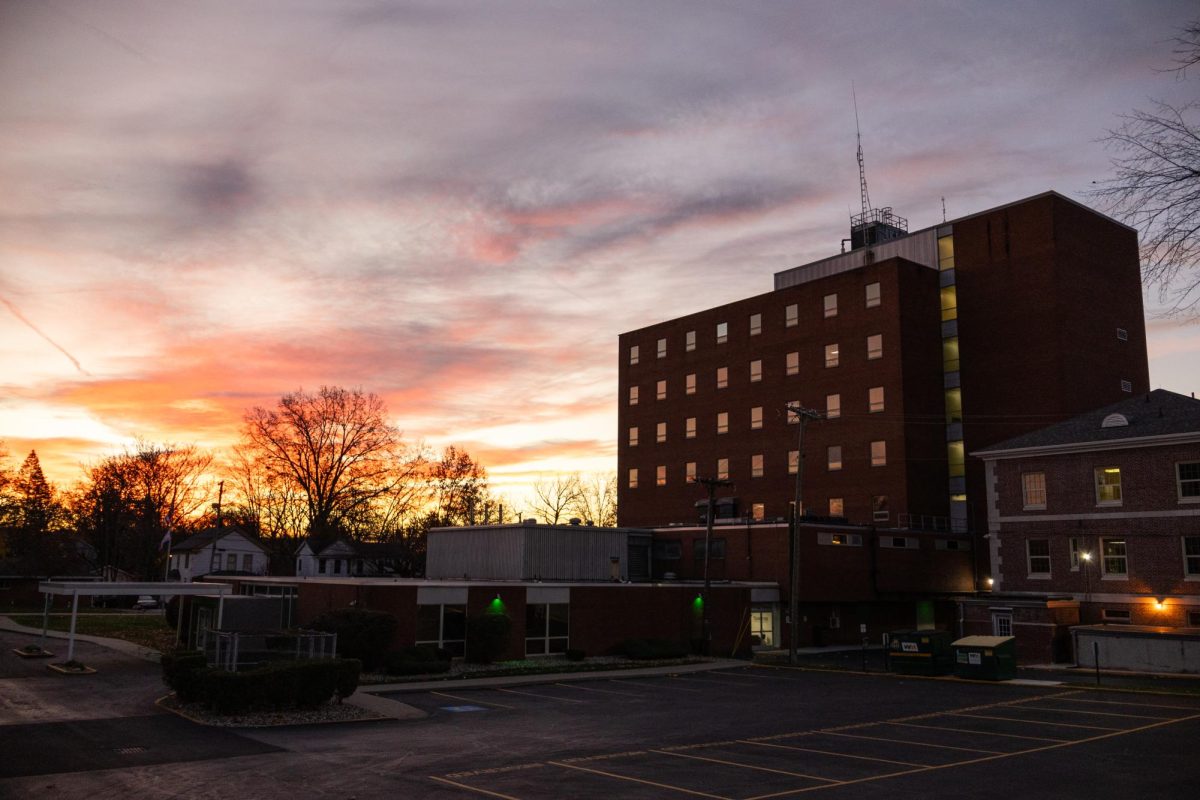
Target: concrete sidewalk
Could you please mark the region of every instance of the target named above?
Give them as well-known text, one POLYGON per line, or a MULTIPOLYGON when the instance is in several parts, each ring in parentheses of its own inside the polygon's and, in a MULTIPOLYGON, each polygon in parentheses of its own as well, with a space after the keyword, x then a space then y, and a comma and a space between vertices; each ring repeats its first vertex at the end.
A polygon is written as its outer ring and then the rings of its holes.
MULTIPOLYGON (((161 663, 161 654, 156 650, 123 640, 105 637, 75 633, 76 642, 87 642, 135 657, 153 663, 161 663)), ((42 629, 21 625, 14 622, 6 616, 0 615, 0 630, 31 635, 40 638, 43 634, 42 629)), ((53 630, 48 630, 44 633, 47 639, 68 640, 70 633, 53 630)))

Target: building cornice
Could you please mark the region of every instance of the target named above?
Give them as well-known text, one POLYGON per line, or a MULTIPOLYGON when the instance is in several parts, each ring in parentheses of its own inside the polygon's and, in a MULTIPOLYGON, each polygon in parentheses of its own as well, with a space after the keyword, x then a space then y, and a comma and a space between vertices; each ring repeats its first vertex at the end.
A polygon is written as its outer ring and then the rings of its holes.
POLYGON ((972 451, 970 455, 986 461, 1014 459, 1035 456, 1096 452, 1200 443, 1200 431, 1188 431, 1186 432, 1110 440, 1067 443, 992 450, 972 451))

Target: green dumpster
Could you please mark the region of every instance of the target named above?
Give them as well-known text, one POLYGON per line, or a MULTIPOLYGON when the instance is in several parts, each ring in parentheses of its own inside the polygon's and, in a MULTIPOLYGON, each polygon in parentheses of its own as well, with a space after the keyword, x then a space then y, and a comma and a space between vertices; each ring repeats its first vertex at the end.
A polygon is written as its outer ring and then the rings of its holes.
POLYGON ((888 655, 891 671, 902 674, 921 675, 945 675, 953 670, 953 657, 950 644, 952 637, 949 632, 936 630, 903 630, 890 633, 888 655))
POLYGON ((1016 673, 1016 661, 1015 638, 1011 636, 969 636, 953 642, 954 656, 954 673, 957 677, 988 680, 1008 680, 1014 678, 1016 673))

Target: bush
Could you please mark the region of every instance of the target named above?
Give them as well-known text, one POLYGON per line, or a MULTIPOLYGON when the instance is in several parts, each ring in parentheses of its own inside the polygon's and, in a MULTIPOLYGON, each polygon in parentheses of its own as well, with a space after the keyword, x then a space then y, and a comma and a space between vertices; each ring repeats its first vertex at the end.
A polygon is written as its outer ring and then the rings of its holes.
POLYGON ((202 674, 202 701, 206 707, 218 714, 236 714, 259 710, 276 710, 292 708, 311 708, 327 702, 337 693, 342 697, 349 696, 357 686, 359 663, 353 660, 328 659, 324 660, 301 660, 278 662, 243 672, 227 672, 220 670, 208 670, 202 674), (348 694, 340 694, 343 688, 348 694))
POLYGON ((342 659, 338 661, 339 666, 337 673, 335 691, 339 702, 344 699, 354 694, 358 687, 362 666, 360 661, 356 659, 342 659))
POLYGON ((351 658, 361 660, 363 670, 376 671, 382 665, 393 637, 397 622, 394 616, 385 612, 351 608, 327 612, 314 620, 310 627, 322 631, 336 633, 338 654, 343 658, 351 658))
POLYGON ((617 648, 618 652, 634 660, 654 660, 683 658, 690 654, 690 648, 686 643, 657 639, 626 639, 617 648))
POLYGON ((385 672, 390 675, 414 675, 443 673, 449 671, 451 663, 450 655, 444 650, 428 646, 410 646, 387 654, 384 665, 385 672))
POLYGON ((585 660, 586 654, 584 650, 576 648, 570 648, 566 650, 565 655, 567 660, 573 662, 580 662, 585 660))
POLYGON ((180 702, 189 703, 201 699, 203 686, 203 675, 208 669, 205 655, 199 651, 181 650, 163 652, 161 659, 163 680, 175 693, 180 702))
POLYGON ((508 653, 512 623, 508 615, 493 613, 486 613, 469 619, 467 625, 466 660, 472 663, 490 664, 508 653))

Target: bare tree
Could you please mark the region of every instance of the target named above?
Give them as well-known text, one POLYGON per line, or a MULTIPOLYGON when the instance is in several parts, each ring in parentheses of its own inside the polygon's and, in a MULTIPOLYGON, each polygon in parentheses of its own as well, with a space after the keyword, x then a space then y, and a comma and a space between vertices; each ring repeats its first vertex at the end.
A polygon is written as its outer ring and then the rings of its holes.
POLYGON ((409 461, 399 431, 386 421, 386 410, 381 399, 360 389, 348 390, 338 387, 323 387, 315 393, 297 392, 284 395, 273 409, 256 407, 246 412, 243 447, 246 456, 271 479, 292 487, 304 498, 308 532, 321 534, 341 531, 344 522, 360 515, 365 507, 397 490, 412 474, 402 467, 409 461))
MULTIPOLYGON (((1177 313, 1192 315, 1200 302, 1200 185, 1200 101, 1177 106, 1154 100, 1151 110, 1137 110, 1122 116, 1122 125, 1109 131, 1103 141, 1115 154, 1112 163, 1116 176, 1096 183, 1091 195, 1099 199, 1111 213, 1139 230, 1142 241, 1141 250, 1143 283, 1157 287, 1159 299, 1177 313)), ((1176 70, 1184 78, 1187 68, 1200 62, 1200 21, 1188 26, 1176 40, 1176 70)))
POLYGON ((608 473, 595 473, 576 477, 579 491, 571 508, 572 513, 590 523, 601 527, 614 527, 617 523, 617 480, 615 471, 608 473))
POLYGON ((540 476, 533 486, 533 499, 529 502, 532 513, 549 524, 556 525, 565 520, 568 515, 579 500, 581 488, 578 474, 555 473, 552 477, 540 476))
POLYGON ((473 524, 484 516, 485 505, 490 504, 490 494, 486 469, 465 451, 452 445, 445 449, 441 458, 430 464, 428 477, 437 523, 443 525, 458 525, 473 524))

